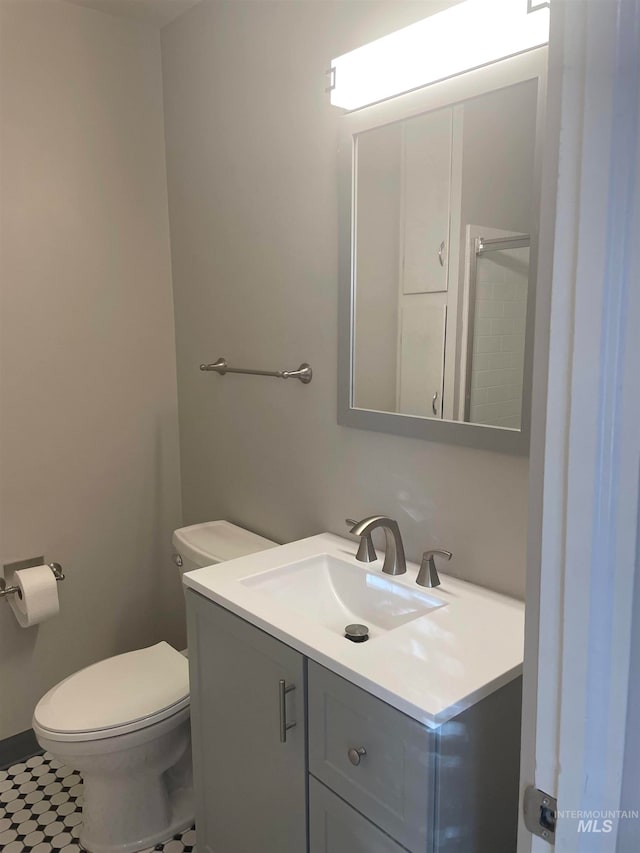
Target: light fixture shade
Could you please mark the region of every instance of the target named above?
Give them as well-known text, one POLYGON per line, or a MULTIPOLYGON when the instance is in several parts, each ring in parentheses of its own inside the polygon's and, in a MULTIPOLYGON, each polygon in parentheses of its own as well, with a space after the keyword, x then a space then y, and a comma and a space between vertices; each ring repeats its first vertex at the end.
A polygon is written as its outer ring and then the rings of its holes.
POLYGON ((457 5, 332 60, 332 78, 331 103, 350 111, 531 49, 546 44, 549 36, 549 7, 537 7, 526 0, 466 0, 457 5))

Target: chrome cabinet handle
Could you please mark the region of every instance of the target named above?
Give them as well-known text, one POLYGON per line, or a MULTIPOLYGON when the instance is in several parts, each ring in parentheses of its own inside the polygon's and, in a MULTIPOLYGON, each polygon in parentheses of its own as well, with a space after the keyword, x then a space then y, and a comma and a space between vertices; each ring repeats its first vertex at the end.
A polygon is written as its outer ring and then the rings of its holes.
POLYGON ((438 397, 438 391, 436 391, 433 396, 432 399, 432 411, 435 416, 439 415, 438 414, 437 405, 436 405, 438 397))
POLYGON ((280 733, 280 743, 286 743, 287 739, 287 731, 296 726, 296 722, 287 722, 286 713, 286 695, 296 689, 295 685, 286 685, 285 679, 279 679, 279 711, 280 733))
POLYGON ((440 262, 441 267, 444 267, 444 259, 445 241, 442 241, 439 247, 438 254, 439 264, 440 262))
POLYGON ((367 754, 364 747, 355 748, 353 747, 348 750, 348 756, 349 760, 352 765, 357 766, 361 763, 361 758, 367 754))

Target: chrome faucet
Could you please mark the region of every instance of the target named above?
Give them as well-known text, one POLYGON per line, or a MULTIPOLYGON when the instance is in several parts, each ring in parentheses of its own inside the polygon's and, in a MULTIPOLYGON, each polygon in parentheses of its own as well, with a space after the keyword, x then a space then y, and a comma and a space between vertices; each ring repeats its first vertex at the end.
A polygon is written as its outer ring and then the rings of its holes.
POLYGON ((385 534, 385 554, 382 572, 392 575, 398 575, 406 572, 406 562, 403 544, 398 524, 395 520, 384 516, 370 516, 356 523, 353 519, 347 519, 347 524, 353 525, 350 529, 351 533, 361 537, 356 557, 360 562, 371 562, 377 558, 371 536, 372 530, 382 528, 385 534))
POLYGON ((419 571, 416 579, 416 583, 422 586, 432 588, 440 585, 440 581, 435 562, 434 556, 442 556, 449 560, 453 557, 450 551, 438 549, 428 551, 424 551, 419 571))

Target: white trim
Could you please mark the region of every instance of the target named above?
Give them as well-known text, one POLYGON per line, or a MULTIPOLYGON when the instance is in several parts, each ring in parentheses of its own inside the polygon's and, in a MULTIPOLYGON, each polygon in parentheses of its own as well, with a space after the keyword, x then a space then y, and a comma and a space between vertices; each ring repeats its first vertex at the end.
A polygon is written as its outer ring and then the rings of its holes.
MULTIPOLYGON (((546 426, 542 437, 541 412, 534 412, 532 440, 532 490, 525 665, 522 783, 531 783, 535 748, 535 785, 558 797, 560 812, 620 809, 629 673, 633 584, 638 530, 638 476, 640 464, 640 337, 637 330, 640 320, 640 254, 636 245, 639 228, 640 158, 638 123, 640 0, 574 0, 552 5, 550 49, 550 158, 545 174, 547 192, 555 169, 556 140, 558 147, 546 426), (543 481, 535 472, 544 452, 543 481), (530 737, 532 723, 535 727, 535 745, 530 737)), ((576 819, 559 818, 555 850, 615 853, 618 822, 609 834, 579 833, 576 819)), ((549 851, 548 845, 521 832, 518 850, 549 851)), ((545 280, 550 234, 542 234, 539 284, 545 280)), ((537 353, 534 399, 540 403, 544 357, 537 353)), ((553 219, 553 201, 547 196, 542 211, 553 219)))

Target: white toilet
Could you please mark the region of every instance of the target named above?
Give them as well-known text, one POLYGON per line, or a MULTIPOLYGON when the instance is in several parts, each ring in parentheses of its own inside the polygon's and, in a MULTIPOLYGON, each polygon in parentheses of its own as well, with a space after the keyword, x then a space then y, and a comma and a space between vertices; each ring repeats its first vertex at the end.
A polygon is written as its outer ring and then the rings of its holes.
MULTIPOLYGON (((84 782, 83 822, 79 841, 91 853, 129 853, 154 845, 191 825, 194 819, 190 742, 188 663, 185 656, 163 641, 153 646, 106 659, 77 672, 51 689, 37 704, 32 724, 41 747, 82 774, 84 782)), ((272 547, 275 543, 223 520, 178 529, 173 534, 174 560, 182 573, 272 547)))

